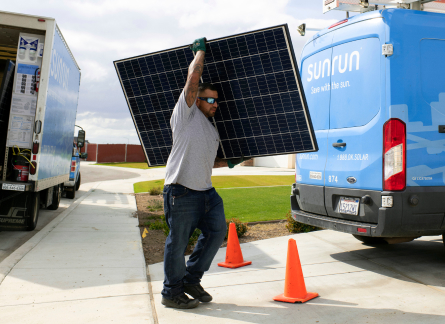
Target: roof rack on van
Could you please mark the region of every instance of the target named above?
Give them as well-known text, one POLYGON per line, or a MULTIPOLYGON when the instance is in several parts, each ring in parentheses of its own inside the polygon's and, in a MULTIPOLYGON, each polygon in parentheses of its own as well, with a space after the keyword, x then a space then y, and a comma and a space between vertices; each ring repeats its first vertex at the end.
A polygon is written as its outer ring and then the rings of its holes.
POLYGON ((445 0, 323 0, 323 13, 333 10, 338 10, 350 12, 358 12, 363 13, 369 11, 377 10, 387 8, 402 8, 406 9, 428 11, 441 13, 445 13, 445 0))

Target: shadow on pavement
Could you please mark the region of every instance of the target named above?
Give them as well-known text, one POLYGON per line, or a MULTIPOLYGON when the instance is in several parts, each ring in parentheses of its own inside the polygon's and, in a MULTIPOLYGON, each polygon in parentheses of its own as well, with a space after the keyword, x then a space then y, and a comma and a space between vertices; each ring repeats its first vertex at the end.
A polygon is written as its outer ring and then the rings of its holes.
POLYGON ((412 282, 418 282, 427 285, 441 287, 445 287, 445 249, 441 239, 435 240, 415 240, 411 242, 391 245, 378 245, 372 246, 361 244, 364 249, 357 249, 346 252, 331 254, 331 257, 339 261, 361 267, 363 269, 401 280, 412 282), (351 260, 355 255, 371 262, 358 263, 351 260), (376 264, 381 267, 375 267, 376 264))
MULTIPOLYGON (((202 304, 192 312, 207 317, 216 317, 225 319, 229 323, 238 321, 248 323, 266 324, 275 323, 297 323, 301 322, 308 323, 414 323, 439 323, 443 322, 444 316, 400 311, 396 309, 377 308, 373 309, 361 308, 356 307, 356 304, 348 303, 344 303, 328 299, 318 298, 310 302, 303 304, 294 304, 271 302, 269 307, 239 306, 235 304, 211 303, 205 305, 202 304)), ((191 312, 184 310, 180 312, 191 312)), ((208 322, 212 323, 211 318, 208 322)))

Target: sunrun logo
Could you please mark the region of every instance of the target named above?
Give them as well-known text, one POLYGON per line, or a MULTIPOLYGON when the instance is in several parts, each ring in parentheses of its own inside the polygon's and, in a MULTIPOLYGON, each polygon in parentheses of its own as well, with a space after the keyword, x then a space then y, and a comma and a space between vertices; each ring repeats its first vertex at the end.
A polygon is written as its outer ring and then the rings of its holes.
POLYGON ((324 78, 325 76, 329 76, 334 75, 336 70, 336 66, 338 66, 338 73, 345 73, 348 69, 349 65, 349 71, 352 71, 354 64, 354 57, 355 59, 355 69, 359 70, 360 53, 358 51, 354 51, 349 55, 347 52, 344 57, 344 63, 342 66, 342 55, 335 56, 331 63, 331 59, 325 59, 322 64, 321 60, 320 62, 313 64, 308 65, 308 73, 309 77, 307 79, 308 83, 314 79, 324 78), (338 64, 335 63, 338 61, 338 64))
POLYGON ((70 70, 55 49, 53 51, 51 66, 50 74, 59 84, 63 86, 63 88, 68 89, 68 83, 70 70))

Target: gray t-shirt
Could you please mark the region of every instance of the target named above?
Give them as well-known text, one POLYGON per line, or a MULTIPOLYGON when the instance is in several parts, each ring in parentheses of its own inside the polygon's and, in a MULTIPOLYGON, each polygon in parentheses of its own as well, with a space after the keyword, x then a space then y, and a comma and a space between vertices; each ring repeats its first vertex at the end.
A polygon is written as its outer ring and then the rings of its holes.
POLYGON ((195 103, 189 108, 186 102, 184 92, 182 92, 173 112, 170 122, 173 134, 173 147, 167 163, 165 180, 165 184, 177 183, 194 190, 202 191, 207 190, 212 188, 211 175, 219 144, 219 137, 215 128, 205 115, 198 108, 195 103))

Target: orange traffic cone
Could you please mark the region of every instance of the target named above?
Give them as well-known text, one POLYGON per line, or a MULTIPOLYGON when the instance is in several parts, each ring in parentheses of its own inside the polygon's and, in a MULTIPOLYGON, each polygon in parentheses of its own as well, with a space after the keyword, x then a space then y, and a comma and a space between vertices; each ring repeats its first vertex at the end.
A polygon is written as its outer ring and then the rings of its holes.
POLYGON ((295 239, 289 239, 288 244, 288 249, 286 269, 285 284, 284 294, 279 295, 273 298, 273 300, 278 301, 293 303, 297 303, 298 302, 302 303, 314 298, 318 296, 318 293, 307 292, 305 284, 300 261, 297 247, 295 239))
POLYGON ((237 268, 248 265, 252 263, 251 261, 244 261, 236 230, 236 227, 234 223, 230 223, 229 227, 228 240, 227 245, 225 262, 218 263, 218 266, 229 268, 237 268))

